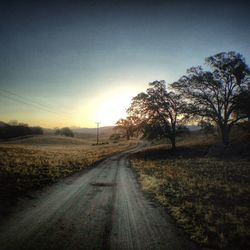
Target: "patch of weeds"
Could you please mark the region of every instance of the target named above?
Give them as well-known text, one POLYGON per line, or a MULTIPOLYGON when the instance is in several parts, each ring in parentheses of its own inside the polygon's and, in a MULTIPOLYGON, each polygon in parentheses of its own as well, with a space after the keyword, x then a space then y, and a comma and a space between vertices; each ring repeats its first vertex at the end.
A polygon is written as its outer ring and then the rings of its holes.
POLYGON ((142 153, 131 158, 132 166, 138 174, 139 181, 143 189, 152 193, 159 202, 168 208, 169 211, 178 223, 189 233, 190 237, 203 246, 214 249, 250 249, 250 245, 249 241, 250 235, 250 164, 248 160, 232 159, 228 160, 208 157, 183 158, 177 157, 155 157, 153 158, 141 157, 142 153))

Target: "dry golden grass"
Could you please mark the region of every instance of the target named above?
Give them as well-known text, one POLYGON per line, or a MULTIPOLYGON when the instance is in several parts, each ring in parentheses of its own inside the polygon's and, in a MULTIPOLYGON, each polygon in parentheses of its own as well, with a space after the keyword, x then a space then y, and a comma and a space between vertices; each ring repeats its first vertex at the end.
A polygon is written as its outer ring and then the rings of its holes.
POLYGON ((182 146, 186 145, 187 154, 186 156, 184 147, 178 156, 169 154, 165 147, 161 152, 161 146, 156 146, 136 155, 131 159, 133 167, 138 174, 139 181, 143 189, 152 193, 159 202, 167 207, 172 215, 181 226, 190 234, 191 238, 203 246, 214 249, 250 249, 249 241, 250 235, 250 162, 246 160, 234 158, 229 160, 217 158, 199 156, 190 154, 190 149, 200 143, 198 139, 193 140, 187 139, 190 141, 182 142, 182 146))
POLYGON ((119 143, 93 146, 91 145, 92 141, 87 141, 85 140, 51 136, 39 136, 37 137, 23 139, 0 144, 0 200, 10 200, 26 193, 26 191, 39 188, 56 181, 60 178, 67 176, 90 166, 110 155, 124 150, 136 144, 134 142, 129 142, 124 141, 119 143))

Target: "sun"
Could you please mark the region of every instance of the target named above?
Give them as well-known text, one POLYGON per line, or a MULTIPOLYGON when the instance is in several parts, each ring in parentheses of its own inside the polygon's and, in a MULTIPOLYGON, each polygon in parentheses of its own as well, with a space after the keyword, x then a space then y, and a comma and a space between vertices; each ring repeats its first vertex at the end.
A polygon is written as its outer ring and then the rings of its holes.
POLYGON ((142 91, 139 87, 135 85, 134 87, 128 87, 124 86, 110 89, 106 89, 104 92, 99 94, 94 97, 90 97, 86 99, 79 102, 76 108, 75 124, 78 124, 78 126, 92 127, 96 127, 96 122, 100 123, 100 126, 114 126, 120 118, 126 118, 127 116, 126 110, 128 109, 131 103, 132 98, 142 91))
POLYGON ((131 101, 132 95, 129 93, 123 93, 119 96, 111 96, 102 100, 97 107, 94 117, 94 118, 96 122, 100 122, 102 126, 113 125, 117 122, 118 119, 123 118, 127 116, 126 111, 131 101))

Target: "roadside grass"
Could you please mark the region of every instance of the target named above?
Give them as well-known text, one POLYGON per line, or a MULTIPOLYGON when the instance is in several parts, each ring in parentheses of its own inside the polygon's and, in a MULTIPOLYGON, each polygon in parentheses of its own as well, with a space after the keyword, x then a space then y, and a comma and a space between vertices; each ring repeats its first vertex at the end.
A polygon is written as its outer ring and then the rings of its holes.
POLYGON ((142 189, 153 194, 156 199, 167 208, 176 221, 190 236, 194 240, 206 249, 250 249, 250 206, 250 164, 249 160, 235 157, 231 158, 209 157, 204 156, 213 142, 213 139, 203 142, 196 138, 189 138, 180 142, 180 148, 175 155, 165 146, 158 146, 150 147, 141 152, 134 154, 131 158, 131 164, 138 176, 142 189))
POLYGON ((19 196, 26 196, 28 190, 35 190, 55 182, 61 178, 65 177, 93 165, 99 161, 113 154, 124 150, 135 145, 136 142, 129 142, 124 141, 114 144, 91 146, 91 144, 87 144, 81 143, 81 139, 61 138, 58 139, 45 137, 45 138, 38 137, 32 139, 28 138, 20 143, 17 141, 9 143, 0 143, 0 214, 8 211, 8 206, 15 202, 19 196), (41 140, 48 142, 45 144, 41 143, 41 140), (64 143, 59 144, 60 141, 64 143))

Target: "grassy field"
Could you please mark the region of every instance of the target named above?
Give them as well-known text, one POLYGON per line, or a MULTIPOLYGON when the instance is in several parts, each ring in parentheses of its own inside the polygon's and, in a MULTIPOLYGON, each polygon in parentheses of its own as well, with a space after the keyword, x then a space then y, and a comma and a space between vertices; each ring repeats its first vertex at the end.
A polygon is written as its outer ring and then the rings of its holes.
POLYGON ((95 137, 87 137, 82 139, 57 136, 33 136, 35 137, 21 138, 17 140, 13 140, 0 144, 0 212, 4 213, 10 204, 10 203, 14 202, 21 196, 26 195, 29 190, 37 189, 55 182, 59 179, 77 172, 90 166, 110 155, 128 148, 135 145, 136 142, 129 142, 123 141, 115 144, 111 142, 109 144, 93 146, 92 145, 95 141, 95 137))
MULTIPOLYGON (((17 139, 16 138, 12 139, 10 139, 7 141, 2 142, 2 144, 7 145, 7 144, 14 145, 35 145, 39 146, 44 145, 86 145, 91 144, 92 140, 88 140, 88 138, 81 139, 72 137, 57 136, 53 135, 38 135, 36 136, 31 136, 21 137, 17 139)), ((92 137, 89 138, 92 139, 92 137)))
POLYGON ((182 140, 179 144, 179 149, 173 155, 167 146, 158 146, 150 147, 141 152, 136 154, 131 158, 132 166, 138 174, 138 178, 141 185, 144 190, 153 194, 153 197, 166 207, 179 225, 184 228, 191 238, 207 249, 250 249, 250 206, 250 161, 245 158, 235 156, 231 157, 218 157, 206 156, 214 142, 213 136, 206 140, 200 136, 182 140))

